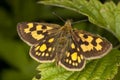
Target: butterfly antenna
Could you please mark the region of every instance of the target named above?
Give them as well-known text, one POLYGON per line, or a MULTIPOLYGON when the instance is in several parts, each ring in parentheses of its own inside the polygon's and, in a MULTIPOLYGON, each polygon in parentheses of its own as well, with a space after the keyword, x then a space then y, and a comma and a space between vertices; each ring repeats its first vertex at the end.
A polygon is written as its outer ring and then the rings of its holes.
POLYGON ((54 12, 53 13, 54 15, 62 21, 65 22, 65 20, 54 12))
POLYGON ((87 19, 83 20, 82 20, 71 23, 74 24, 82 22, 85 22, 89 20, 87 19))

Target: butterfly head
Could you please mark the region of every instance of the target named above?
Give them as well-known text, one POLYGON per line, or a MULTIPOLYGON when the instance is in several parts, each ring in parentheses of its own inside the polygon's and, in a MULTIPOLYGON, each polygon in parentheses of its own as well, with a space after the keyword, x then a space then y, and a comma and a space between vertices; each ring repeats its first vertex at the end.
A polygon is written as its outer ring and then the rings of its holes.
POLYGON ((71 21, 72 20, 67 20, 62 28, 63 30, 67 31, 71 31, 72 30, 71 21))

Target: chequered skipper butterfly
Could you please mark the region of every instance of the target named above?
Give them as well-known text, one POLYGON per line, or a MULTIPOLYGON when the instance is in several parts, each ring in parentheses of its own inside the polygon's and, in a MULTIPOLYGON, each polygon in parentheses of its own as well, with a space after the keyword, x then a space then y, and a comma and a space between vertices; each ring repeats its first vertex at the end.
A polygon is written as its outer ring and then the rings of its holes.
POLYGON ((47 62, 53 62, 55 61, 60 65, 66 69, 70 71, 79 71, 83 69, 87 60, 91 59, 95 59, 100 58, 107 54, 112 48, 112 44, 107 40, 97 35, 94 35, 88 32, 80 30, 74 29, 72 29, 71 22, 70 20, 67 20, 64 26, 56 25, 58 24, 40 23, 35 22, 27 23, 28 22, 19 23, 17 29, 19 35, 23 41, 24 41, 31 46, 30 52, 30 56, 37 61, 42 63, 47 62))

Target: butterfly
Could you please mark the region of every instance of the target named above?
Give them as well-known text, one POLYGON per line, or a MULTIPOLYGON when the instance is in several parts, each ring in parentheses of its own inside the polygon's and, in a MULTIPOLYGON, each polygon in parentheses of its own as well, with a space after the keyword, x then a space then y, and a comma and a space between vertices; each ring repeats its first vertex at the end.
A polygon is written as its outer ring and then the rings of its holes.
POLYGON ((21 39, 29 45, 31 46, 30 53, 29 53, 32 58, 37 61, 41 63, 55 62, 59 65, 60 65, 67 70, 72 71, 80 71, 85 67, 86 61, 86 60, 102 58, 104 56, 112 49, 112 44, 106 39, 98 35, 92 34, 88 32, 81 30, 73 29, 71 25, 71 21, 69 20, 67 20, 63 26, 61 26, 57 24, 46 23, 30 22, 26 22, 18 23, 17 27, 17 31, 21 39))

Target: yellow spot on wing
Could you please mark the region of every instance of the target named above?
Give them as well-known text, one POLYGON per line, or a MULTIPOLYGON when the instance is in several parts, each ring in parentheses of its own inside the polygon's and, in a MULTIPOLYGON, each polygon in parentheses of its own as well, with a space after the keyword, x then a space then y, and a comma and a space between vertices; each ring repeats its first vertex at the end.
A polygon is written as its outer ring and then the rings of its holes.
POLYGON ((102 46, 98 44, 96 45, 98 46, 95 46, 96 51, 97 50, 101 50, 102 48, 102 46))
POLYGON ((28 24, 28 28, 24 29, 25 34, 26 33, 29 33, 31 28, 33 27, 33 23, 28 23, 27 26, 28 24))
POLYGON ((89 45, 85 45, 85 44, 80 45, 81 49, 82 47, 83 52, 89 51, 93 50, 94 47, 90 42, 89 45))
POLYGON ((77 51, 80 51, 79 47, 78 49, 77 47, 77 51))
POLYGON ((78 56, 78 63, 82 62, 81 61, 80 56, 78 56))
POLYGON ((93 38, 92 36, 88 36, 88 38, 84 38, 84 36, 83 38, 84 34, 79 34, 79 38, 80 37, 82 41, 92 42, 93 38))
POLYGON ((53 47, 53 52, 55 49, 55 47, 53 47))
POLYGON ((43 56, 46 54, 43 52, 42 55, 43 56))
POLYGON ((42 44, 40 47, 40 51, 42 52, 46 50, 47 48, 46 44, 42 44))
POLYGON ((36 30, 42 30, 42 25, 37 25, 36 28, 36 30))
POLYGON ((49 53, 46 53, 46 56, 49 56, 49 53))
POLYGON ((96 40, 97 45, 95 47, 96 50, 101 50, 102 48, 102 47, 99 43, 103 42, 102 39, 99 38, 97 39, 96 40))
POLYGON ((66 51, 67 58, 68 57, 70 56, 70 53, 66 51))
POLYGON ((47 41, 50 43, 54 41, 54 38, 51 38, 47 41))
POLYGON ((96 38, 96 43, 98 43, 102 42, 102 39, 98 38, 97 40, 96 38))
POLYGON ((75 66, 78 66, 78 63, 75 63, 75 66))
POLYGON ((71 58, 74 62, 75 61, 77 60, 77 52, 73 52, 75 53, 72 53, 71 58))
POLYGON ((42 28, 43 33, 54 28, 50 27, 51 26, 46 26, 46 29, 43 30, 42 28))
POLYGON ((67 64, 69 60, 67 58, 66 60, 67 64))
POLYGON ((48 30, 45 29, 41 31, 43 32, 44 33, 48 30))
POLYGON ((72 50, 73 49, 75 48, 75 44, 73 42, 71 45, 72 50))
POLYGON ((84 34, 79 34, 79 37, 83 37, 84 34))
POLYGON ((73 61, 72 65, 75 66, 75 63, 73 61))
POLYGON ((47 30, 49 30, 54 29, 52 27, 48 26, 47 25, 47 30))
POLYGON ((50 46, 48 49, 49 53, 52 49, 50 46))
POLYGON ((80 55, 80 58, 83 59, 83 55, 80 55))
POLYGON ((71 62, 73 61, 69 60, 69 64, 73 63, 71 62))
POLYGON ((40 46, 37 46, 35 49, 36 52, 38 50, 40 46))
POLYGON ((32 37, 36 39, 36 40, 40 40, 40 39, 44 38, 44 35, 40 34, 37 34, 37 31, 32 31, 31 33, 32 37))
POLYGON ((40 56, 40 53, 38 52, 34 53, 38 56, 40 56))
POLYGON ((87 46, 83 44, 81 45, 80 46, 85 53, 87 50, 87 46))
POLYGON ((88 36, 89 37, 85 40, 88 42, 92 42, 93 38, 94 37, 88 36))

